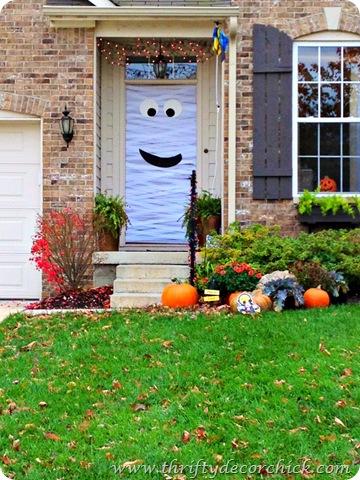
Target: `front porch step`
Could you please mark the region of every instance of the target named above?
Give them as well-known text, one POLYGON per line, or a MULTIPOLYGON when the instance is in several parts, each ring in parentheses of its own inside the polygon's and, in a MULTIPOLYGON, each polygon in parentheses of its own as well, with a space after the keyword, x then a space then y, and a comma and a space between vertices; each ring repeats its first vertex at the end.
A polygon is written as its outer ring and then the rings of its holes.
POLYGON ((168 283, 172 278, 186 278, 189 274, 189 267, 186 265, 171 265, 159 264, 155 265, 141 264, 126 264, 122 265, 118 265, 116 269, 116 279, 124 279, 128 280, 131 279, 135 280, 152 279, 167 279, 168 283))
POLYGON ((114 286, 113 294, 110 299, 110 304, 111 308, 117 308, 142 307, 154 304, 160 304, 162 291, 169 284, 173 278, 184 280, 189 277, 188 254, 186 251, 180 252, 145 252, 121 251, 116 253, 116 257, 118 264, 116 268, 116 277, 113 284, 114 286))

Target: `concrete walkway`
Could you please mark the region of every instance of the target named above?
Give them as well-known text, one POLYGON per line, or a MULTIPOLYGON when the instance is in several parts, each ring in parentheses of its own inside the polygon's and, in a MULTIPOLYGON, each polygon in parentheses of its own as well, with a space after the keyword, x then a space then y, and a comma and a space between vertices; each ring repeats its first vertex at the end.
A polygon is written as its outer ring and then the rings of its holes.
POLYGON ((24 311, 27 304, 32 303, 29 301, 23 301, 13 300, 15 301, 0 300, 0 322, 10 315, 19 312, 24 311))

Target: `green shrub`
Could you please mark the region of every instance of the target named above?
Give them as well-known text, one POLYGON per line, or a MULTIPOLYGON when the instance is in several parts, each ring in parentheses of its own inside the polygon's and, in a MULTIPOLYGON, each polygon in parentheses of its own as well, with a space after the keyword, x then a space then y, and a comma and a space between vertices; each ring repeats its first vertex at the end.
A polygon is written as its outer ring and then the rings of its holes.
MULTIPOLYGON (((235 261, 241 263, 246 262, 265 274, 278 270, 285 270, 298 261, 320 263, 326 270, 331 271, 335 270, 342 273, 351 290, 358 290, 360 283, 360 229, 347 230, 343 229, 338 230, 330 229, 312 233, 301 232, 297 237, 287 237, 282 235, 280 227, 271 228, 258 225, 242 228, 233 223, 224 234, 213 235, 208 245, 201 250, 201 254, 206 262, 208 272, 213 271, 217 265, 226 264, 235 261)), ((198 272, 198 280, 201 281, 201 272, 198 272)))

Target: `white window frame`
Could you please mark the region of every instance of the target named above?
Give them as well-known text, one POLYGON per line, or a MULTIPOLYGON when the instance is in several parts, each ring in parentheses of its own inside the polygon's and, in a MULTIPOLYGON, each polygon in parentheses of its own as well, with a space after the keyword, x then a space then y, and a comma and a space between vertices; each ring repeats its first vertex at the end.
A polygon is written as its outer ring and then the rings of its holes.
MULTIPOLYGON (((298 123, 314 123, 314 117, 298 117, 298 48, 301 47, 360 47, 360 36, 358 41, 349 41, 348 34, 337 32, 336 39, 338 40, 334 41, 334 35, 329 32, 329 41, 326 34, 312 34, 308 40, 295 41, 293 45, 293 86, 292 90, 293 94, 292 115, 293 123, 292 128, 293 148, 292 153, 293 165, 292 188, 294 201, 297 202, 300 195, 298 188, 298 136, 298 123)), ((358 117, 316 117, 316 123, 352 123, 356 121, 360 123, 360 116, 358 117)), ((339 195, 350 197, 360 193, 360 192, 343 192, 345 193, 335 192, 339 195)), ((318 193, 319 196, 329 195, 329 193, 318 193)))

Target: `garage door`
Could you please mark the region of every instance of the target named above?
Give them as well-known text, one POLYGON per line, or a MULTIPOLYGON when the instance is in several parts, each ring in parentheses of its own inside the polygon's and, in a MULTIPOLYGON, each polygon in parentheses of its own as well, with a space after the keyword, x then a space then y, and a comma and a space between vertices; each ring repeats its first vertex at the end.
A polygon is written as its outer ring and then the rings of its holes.
POLYGON ((37 215, 40 211, 41 196, 40 191, 40 158, 41 154, 40 129, 40 122, 16 121, 0 121, 0 299, 39 299, 41 292, 41 275, 29 260, 33 236, 35 232, 36 220, 37 215))

